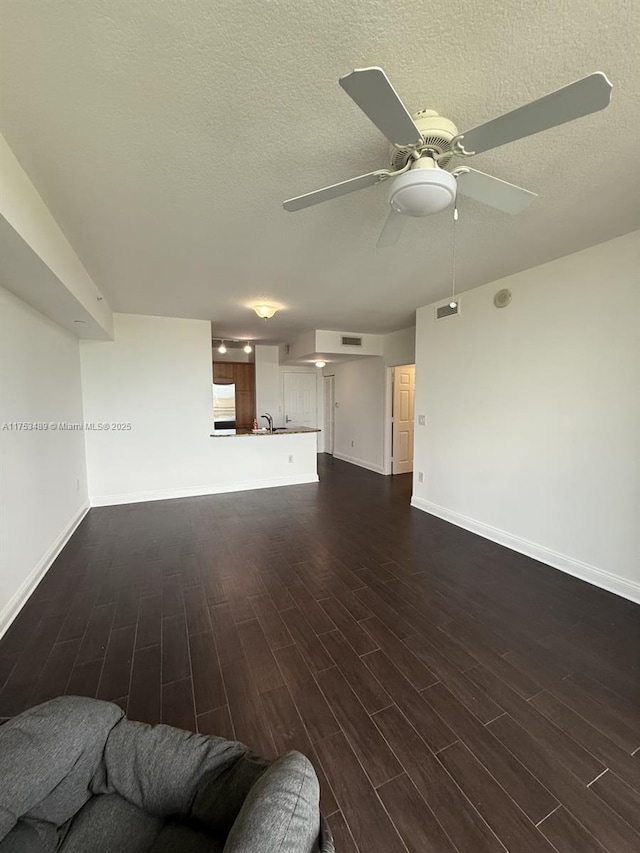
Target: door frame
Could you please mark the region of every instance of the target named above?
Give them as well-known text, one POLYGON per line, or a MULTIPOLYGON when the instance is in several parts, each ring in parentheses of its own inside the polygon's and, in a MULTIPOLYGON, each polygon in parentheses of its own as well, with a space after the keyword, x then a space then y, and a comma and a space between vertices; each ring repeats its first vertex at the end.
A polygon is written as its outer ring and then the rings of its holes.
POLYGON ((386 367, 385 402, 384 429, 383 439, 384 441, 383 466, 383 475, 392 475, 392 424, 393 402, 394 367, 386 367))
MULTIPOLYGON (((393 426, 392 422, 393 414, 393 397, 395 369, 398 367, 409 366, 405 364, 400 364, 386 368, 385 403, 384 436, 383 471, 384 475, 392 475, 393 435, 393 426)), ((415 459, 415 445, 414 447, 414 461, 415 459)), ((415 419, 415 407, 414 409, 414 421, 415 419)))
POLYGON ((335 374, 327 374, 323 376, 323 398, 324 402, 323 411, 323 421, 322 428, 326 427, 328 419, 330 421, 331 427, 330 433, 325 428, 324 442, 324 452, 333 455, 335 446, 335 374), (327 389, 330 384, 333 392, 331 396, 327 394, 327 389), (331 379, 330 383, 326 382, 331 379))

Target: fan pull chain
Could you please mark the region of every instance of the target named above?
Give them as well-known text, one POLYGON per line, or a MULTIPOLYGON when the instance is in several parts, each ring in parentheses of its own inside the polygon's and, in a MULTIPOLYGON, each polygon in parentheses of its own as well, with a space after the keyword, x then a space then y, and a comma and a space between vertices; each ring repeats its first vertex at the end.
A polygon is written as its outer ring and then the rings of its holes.
POLYGON ((456 204, 454 208, 453 221, 452 246, 452 297, 449 306, 452 310, 457 307, 457 303, 455 297, 456 273, 456 224, 458 220, 458 208, 456 204))

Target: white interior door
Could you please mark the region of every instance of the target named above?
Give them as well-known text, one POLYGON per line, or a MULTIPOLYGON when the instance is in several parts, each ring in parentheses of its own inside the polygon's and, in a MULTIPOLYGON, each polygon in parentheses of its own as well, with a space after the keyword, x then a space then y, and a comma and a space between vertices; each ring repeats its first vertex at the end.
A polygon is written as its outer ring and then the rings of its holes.
POLYGON ((334 449, 335 408, 335 376, 324 376, 324 451, 329 454, 333 455, 334 449))
POLYGON ((415 365, 408 365, 394 368, 392 433, 393 437, 393 455, 392 474, 407 473, 413 471, 414 439, 414 409, 415 387, 415 365))
POLYGON ((306 426, 315 428, 317 424, 317 378, 315 373, 289 372, 284 372, 283 382, 284 386, 284 402, 285 426, 289 427, 306 426))

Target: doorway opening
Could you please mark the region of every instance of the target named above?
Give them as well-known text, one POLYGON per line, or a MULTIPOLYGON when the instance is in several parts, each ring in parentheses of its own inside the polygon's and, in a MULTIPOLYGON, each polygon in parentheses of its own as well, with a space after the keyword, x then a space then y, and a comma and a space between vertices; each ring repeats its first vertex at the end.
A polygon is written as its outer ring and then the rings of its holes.
POLYGON ((409 364, 390 368, 391 389, 390 398, 390 421, 389 438, 390 464, 387 470, 392 474, 412 473, 413 469, 414 446, 415 410, 415 364, 409 364))

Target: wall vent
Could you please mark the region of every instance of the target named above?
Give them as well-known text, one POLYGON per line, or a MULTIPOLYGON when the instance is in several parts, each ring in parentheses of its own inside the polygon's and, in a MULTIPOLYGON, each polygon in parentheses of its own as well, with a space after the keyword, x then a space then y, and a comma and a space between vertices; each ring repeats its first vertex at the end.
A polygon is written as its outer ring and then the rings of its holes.
POLYGON ((358 337, 342 336, 341 340, 342 346, 357 346, 362 347, 362 337, 358 337))
POLYGON ((455 305, 453 308, 449 303, 440 306, 436 308, 436 315, 435 317, 436 321, 459 314, 460 310, 460 304, 457 300, 455 305))

